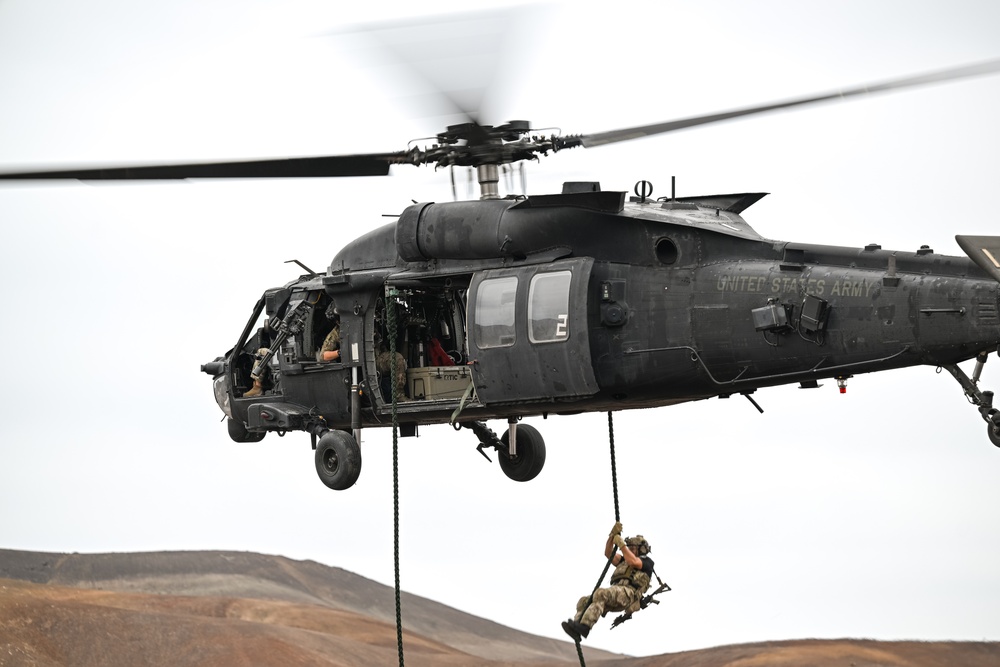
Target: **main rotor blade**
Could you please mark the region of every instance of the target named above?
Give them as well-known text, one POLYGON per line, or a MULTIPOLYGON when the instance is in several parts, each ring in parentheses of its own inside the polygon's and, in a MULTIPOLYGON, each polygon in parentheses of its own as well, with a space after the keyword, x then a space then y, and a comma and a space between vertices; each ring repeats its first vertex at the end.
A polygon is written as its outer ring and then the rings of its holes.
POLYGON ((33 171, 0 173, 0 179, 9 180, 75 179, 82 180, 162 180, 196 178, 228 179, 249 178, 349 177, 354 176, 388 176, 390 163, 401 161, 403 153, 392 153, 260 160, 168 165, 153 165, 33 171))
POLYGON ((397 100, 396 106, 409 112, 412 116, 449 117, 449 125, 468 123, 479 125, 499 122, 499 118, 490 107, 510 96, 513 77, 520 73, 513 60, 523 61, 529 58, 514 52, 531 42, 532 32, 545 23, 544 7, 520 5, 514 6, 359 24, 324 34, 336 37, 361 68, 377 68, 377 77, 390 83, 397 100))
POLYGON ((920 75, 840 90, 818 95, 690 118, 667 122, 583 135, 575 138, 574 145, 592 147, 655 135, 696 126, 798 106, 861 95, 884 92, 906 88, 927 85, 975 76, 1000 72, 1000 59, 920 75))

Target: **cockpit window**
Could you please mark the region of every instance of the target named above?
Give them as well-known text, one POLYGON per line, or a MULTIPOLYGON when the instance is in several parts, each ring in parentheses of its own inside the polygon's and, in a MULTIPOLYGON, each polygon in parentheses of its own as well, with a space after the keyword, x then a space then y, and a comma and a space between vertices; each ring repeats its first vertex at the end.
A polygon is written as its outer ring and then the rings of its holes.
POLYGON ((515 340, 515 305, 518 281, 515 276, 483 280, 477 289, 475 315, 475 338, 480 349, 514 346, 515 340))
POLYGON ((530 282, 528 298, 528 324, 529 340, 533 343, 544 343, 562 341, 569 339, 569 294, 572 277, 572 271, 561 271, 536 274, 530 282))

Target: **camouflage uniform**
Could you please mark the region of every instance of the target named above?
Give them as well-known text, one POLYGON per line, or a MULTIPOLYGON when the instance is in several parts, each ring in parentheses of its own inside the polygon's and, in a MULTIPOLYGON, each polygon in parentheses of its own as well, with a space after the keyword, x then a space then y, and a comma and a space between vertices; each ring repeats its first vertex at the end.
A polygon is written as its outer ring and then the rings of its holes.
POLYGON ((316 356, 317 361, 323 362, 323 353, 325 352, 339 350, 340 346, 340 338, 339 325, 335 325, 323 341, 323 343, 316 356))
POLYGON ((649 574, 631 567, 624 560, 617 565, 611 579, 612 585, 607 588, 600 588, 593 594, 593 599, 588 607, 589 596, 582 597, 577 604, 577 614, 573 619, 591 628, 607 611, 638 611, 640 600, 650 584, 649 574))
MULTIPOLYGON (((395 383, 397 394, 397 400, 403 399, 406 387, 406 363, 403 355, 397 352, 396 355, 396 370, 395 383)), ((382 378, 389 378, 391 373, 392 354, 388 351, 383 351, 376 359, 376 369, 382 378)), ((392 390, 392 384, 385 383, 381 386, 385 387, 384 393, 392 390)), ((391 395, 383 395, 385 401, 391 400, 391 395)))
MULTIPOLYGON (((263 391, 263 382, 270 370, 269 366, 264 366, 261 371, 259 376, 253 383, 250 389, 243 393, 244 398, 256 397, 262 395, 263 391)), ((263 347, 257 350, 254 362, 255 367, 256 361, 261 359, 265 356, 270 353, 269 348, 263 347)))

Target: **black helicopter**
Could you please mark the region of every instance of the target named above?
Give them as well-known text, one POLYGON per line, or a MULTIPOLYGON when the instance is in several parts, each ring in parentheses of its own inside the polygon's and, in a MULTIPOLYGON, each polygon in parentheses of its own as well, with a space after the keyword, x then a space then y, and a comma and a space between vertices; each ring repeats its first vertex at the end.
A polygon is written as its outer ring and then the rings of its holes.
POLYGON ((326 486, 343 490, 355 484, 361 469, 360 435, 362 428, 397 425, 402 435, 416 436, 419 425, 445 423, 474 431, 480 452, 493 447, 506 476, 521 482, 535 478, 545 462, 544 441, 535 427, 517 424, 522 417, 660 406, 718 396, 751 395, 757 388, 794 383, 808 388, 833 377, 842 387, 852 375, 917 365, 939 366, 951 372, 986 423, 989 441, 1000 447, 1000 411, 993 407, 993 393, 977 386, 984 362, 1000 343, 1000 237, 956 236, 967 257, 941 256, 926 246, 910 251, 825 246, 771 240, 759 235, 741 216, 764 192, 652 199, 649 183, 637 183, 634 194, 602 190, 597 182, 567 182, 560 193, 500 198, 499 168, 574 147, 592 147, 795 106, 997 72, 1000 60, 783 102, 664 123, 585 135, 534 134, 527 120, 493 126, 470 122, 450 127, 427 146, 391 153, 214 163, 78 169, 0 174, 3 179, 142 179, 385 176, 393 164, 475 168, 481 190, 481 200, 413 204, 394 221, 345 245, 322 274, 307 268, 297 281, 264 291, 232 350, 201 367, 212 377, 216 401, 226 416, 230 438, 238 442, 260 441, 268 432, 307 431, 311 436, 317 472, 326 486), (499 437, 486 423, 505 418, 508 427, 499 437), (956 364, 975 358, 971 378, 956 364))

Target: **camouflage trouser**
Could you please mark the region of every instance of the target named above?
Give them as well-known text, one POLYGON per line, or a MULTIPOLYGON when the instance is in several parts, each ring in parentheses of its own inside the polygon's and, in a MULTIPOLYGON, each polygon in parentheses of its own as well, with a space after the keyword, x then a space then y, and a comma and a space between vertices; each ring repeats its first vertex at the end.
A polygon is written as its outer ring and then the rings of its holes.
POLYGON ((623 611, 640 599, 640 592, 631 586, 623 585, 616 585, 606 588, 600 588, 594 593, 592 602, 588 608, 587 604, 590 596, 581 597, 577 605, 577 613, 575 619, 591 628, 606 611, 623 611))
MULTIPOLYGON (((396 371, 395 384, 399 397, 403 399, 406 387, 406 363, 403 355, 397 352, 396 357, 397 366, 396 371)), ((392 355, 387 350, 378 355, 376 359, 376 368, 382 378, 387 378, 391 376, 391 371, 392 355)), ((386 401, 390 400, 390 396, 383 396, 386 401)), ((392 389, 391 382, 387 388, 392 389)))

